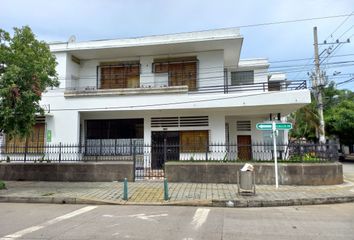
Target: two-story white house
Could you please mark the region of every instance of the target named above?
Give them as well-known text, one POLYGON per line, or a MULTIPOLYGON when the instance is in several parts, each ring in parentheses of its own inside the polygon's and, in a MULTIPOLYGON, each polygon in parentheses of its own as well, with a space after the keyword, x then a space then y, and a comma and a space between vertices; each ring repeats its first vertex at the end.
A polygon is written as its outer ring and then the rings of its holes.
MULTIPOLYGON (((136 139, 148 145, 169 142, 176 142, 185 146, 191 143, 202 145, 208 143, 228 143, 247 144, 266 141, 269 135, 256 130, 255 123, 269 120, 270 116, 282 117, 311 102, 310 92, 306 87, 306 81, 286 81, 284 74, 268 74, 269 62, 262 58, 241 60, 240 56, 243 40, 238 28, 225 29, 144 37, 80 42, 72 41, 49 44, 51 51, 56 57, 58 64, 57 68, 60 84, 59 88, 50 89, 43 94, 42 105, 46 106, 48 111, 45 117, 36 126, 37 136, 47 143, 79 143, 87 144, 97 142, 124 141, 128 139, 136 139)), ((241 150, 244 159, 249 159, 248 151, 241 150)))

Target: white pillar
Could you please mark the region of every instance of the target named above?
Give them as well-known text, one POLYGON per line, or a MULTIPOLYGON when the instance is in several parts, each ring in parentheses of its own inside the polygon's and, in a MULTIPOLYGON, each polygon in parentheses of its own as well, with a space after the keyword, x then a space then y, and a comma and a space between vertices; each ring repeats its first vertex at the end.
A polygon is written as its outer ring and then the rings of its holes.
POLYGON ((225 143, 225 115, 216 113, 216 114, 211 115, 209 116, 210 134, 210 142, 213 143, 225 143))

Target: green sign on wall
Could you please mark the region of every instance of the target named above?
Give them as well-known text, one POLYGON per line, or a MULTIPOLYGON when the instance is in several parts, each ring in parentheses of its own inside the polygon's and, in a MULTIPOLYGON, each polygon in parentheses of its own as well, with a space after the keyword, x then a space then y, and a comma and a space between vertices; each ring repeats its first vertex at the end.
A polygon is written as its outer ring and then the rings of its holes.
POLYGON ((46 133, 46 140, 47 142, 51 142, 52 140, 52 134, 51 130, 47 130, 46 133))

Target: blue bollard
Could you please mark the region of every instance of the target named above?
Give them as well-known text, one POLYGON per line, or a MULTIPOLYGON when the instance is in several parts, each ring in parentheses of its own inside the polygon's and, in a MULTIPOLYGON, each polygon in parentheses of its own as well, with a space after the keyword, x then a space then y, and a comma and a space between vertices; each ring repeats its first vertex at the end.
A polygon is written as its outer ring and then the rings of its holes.
POLYGON ((128 198, 128 185, 127 178, 124 178, 124 185, 123 192, 124 190, 123 195, 123 200, 126 200, 127 202, 128 198))
POLYGON ((164 180, 164 199, 165 201, 169 200, 168 185, 167 179, 165 177, 164 180))

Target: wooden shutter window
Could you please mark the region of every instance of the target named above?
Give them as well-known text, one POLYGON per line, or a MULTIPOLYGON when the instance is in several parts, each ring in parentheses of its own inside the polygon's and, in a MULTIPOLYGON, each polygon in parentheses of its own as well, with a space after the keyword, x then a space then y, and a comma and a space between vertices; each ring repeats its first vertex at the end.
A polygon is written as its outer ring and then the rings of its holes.
POLYGON ((198 131, 180 131, 180 145, 181 152, 187 153, 192 152, 204 152, 208 150, 207 148, 208 144, 209 137, 208 130, 202 130, 198 131))
POLYGON ((185 58, 165 59, 155 59, 153 65, 153 73, 168 73, 169 81, 169 86, 180 86, 187 85, 190 92, 196 90, 197 72, 197 64, 198 62, 196 57, 183 57, 185 58))
POLYGON ((140 66, 138 65, 108 65, 106 66, 104 65, 100 67, 101 79, 101 84, 100 88, 103 89, 107 89, 128 88, 138 88, 140 85, 140 66))
POLYGON ((45 124, 43 123, 37 123, 33 128, 32 132, 30 136, 26 138, 15 137, 10 140, 11 139, 6 139, 6 152, 9 153, 24 153, 26 149, 27 153, 43 153, 44 151, 44 144, 45 128, 45 124))

